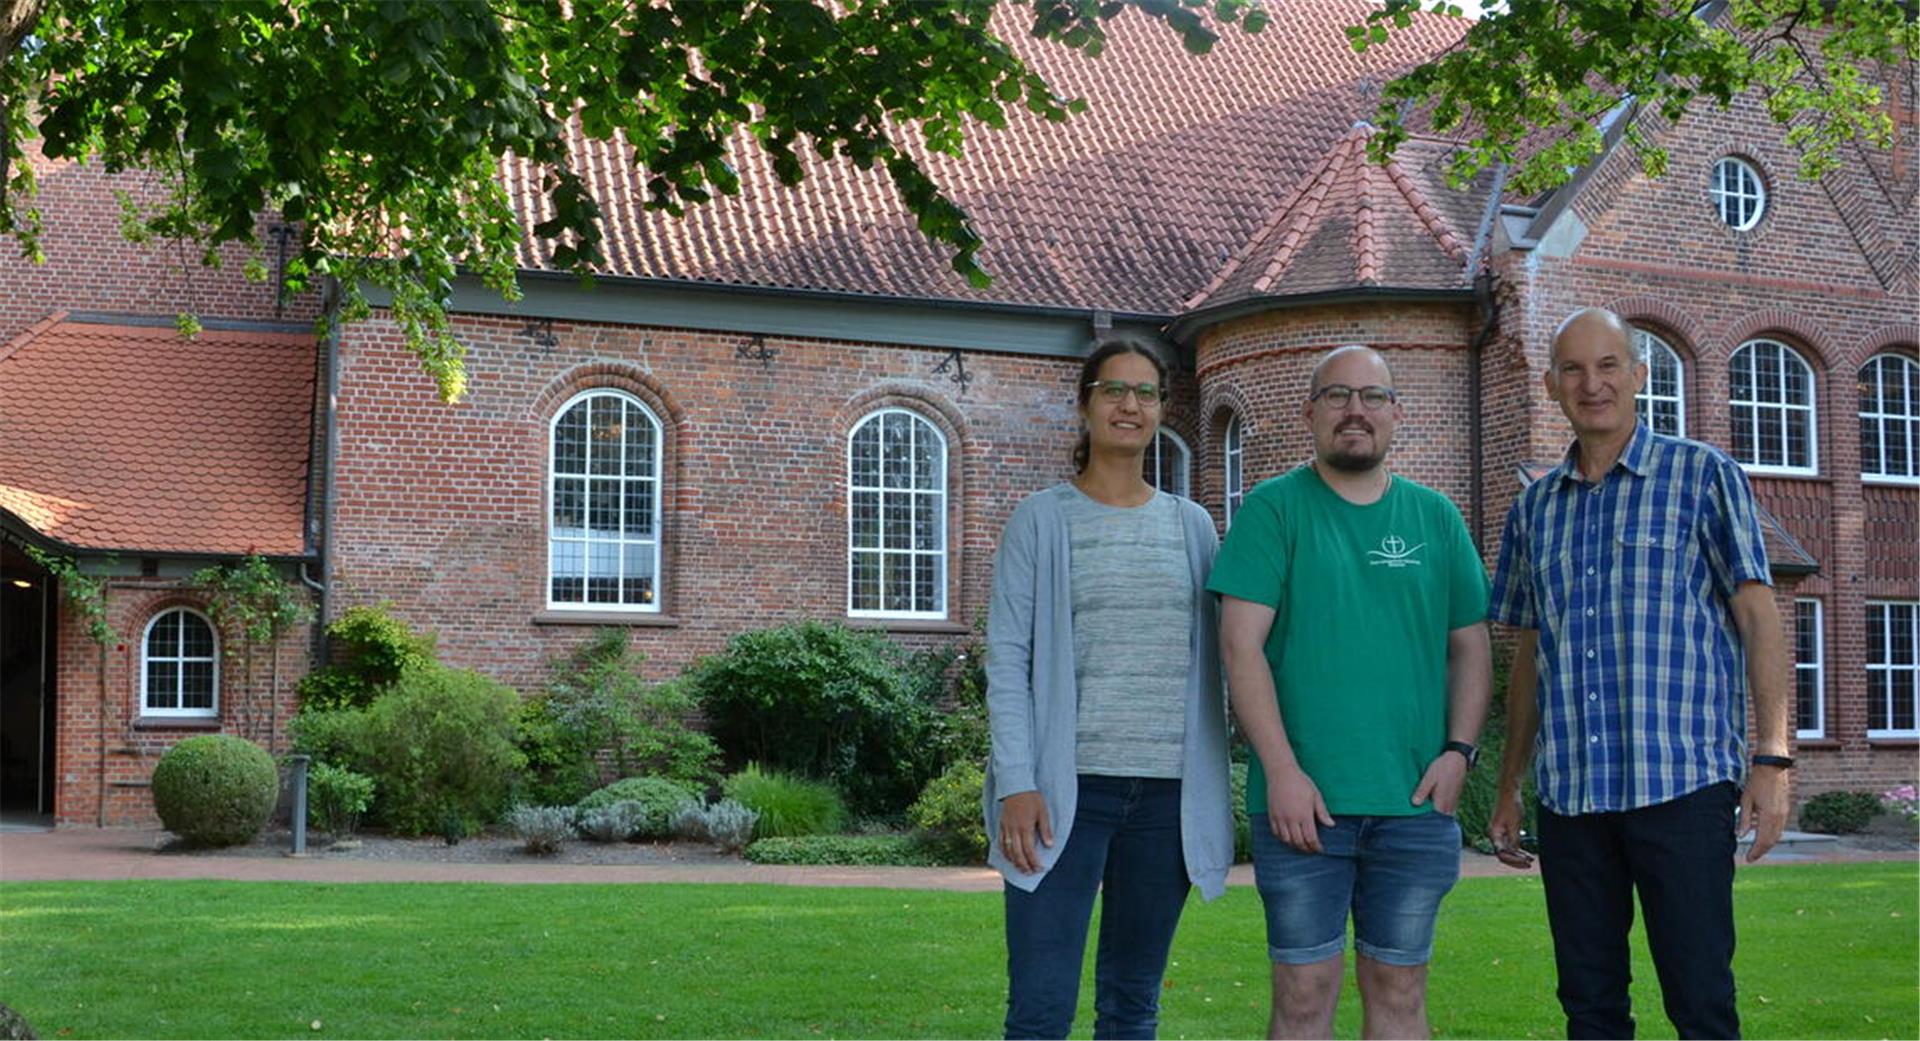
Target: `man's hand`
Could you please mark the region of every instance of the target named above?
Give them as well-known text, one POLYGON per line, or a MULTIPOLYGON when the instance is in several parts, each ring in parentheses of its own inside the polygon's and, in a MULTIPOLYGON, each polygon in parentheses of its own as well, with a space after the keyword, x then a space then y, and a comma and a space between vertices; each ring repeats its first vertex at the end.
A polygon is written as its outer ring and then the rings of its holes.
POLYGON ((1331 826, 1335 823, 1314 782, 1297 765, 1269 772, 1267 787, 1269 824, 1275 836, 1300 852, 1319 853, 1322 849, 1318 835, 1318 825, 1331 826))
POLYGON ((1758 861, 1776 844, 1783 830, 1787 812, 1787 770, 1772 766, 1750 767, 1745 789, 1741 799, 1736 838, 1752 833, 1754 838, 1745 858, 1749 864, 1758 861))
POLYGON ((1466 758, 1457 752, 1444 751, 1431 762, 1411 797, 1412 804, 1418 806, 1431 800, 1432 808, 1451 817, 1455 812, 1468 769, 1466 758))
POLYGON ((1015 868, 1026 874, 1036 873, 1040 869, 1039 846, 1052 847, 1054 838, 1045 802, 1039 791, 1026 791, 1007 796, 1001 800, 1000 834, 998 838, 1004 852, 1015 868))
MULTIPOLYGON (((1504 852, 1520 852, 1530 867, 1531 857, 1525 855, 1520 845, 1524 807, 1519 786, 1502 784, 1496 794, 1487 830, 1487 834, 1497 854, 1504 852)), ((1514 867, 1522 867, 1517 856, 1511 861, 1506 857, 1500 857, 1502 862, 1514 867)))

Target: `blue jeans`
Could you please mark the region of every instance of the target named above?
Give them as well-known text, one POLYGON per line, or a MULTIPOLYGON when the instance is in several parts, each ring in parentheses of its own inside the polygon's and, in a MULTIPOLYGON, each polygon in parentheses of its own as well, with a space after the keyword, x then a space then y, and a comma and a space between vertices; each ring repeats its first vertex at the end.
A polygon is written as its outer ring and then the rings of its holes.
POLYGON ((1251 838, 1257 885, 1265 908, 1270 958, 1278 964, 1315 964, 1343 954, 1350 911, 1357 952, 1375 961, 1393 966, 1418 966, 1430 961, 1439 903, 1459 878, 1461 834, 1455 818, 1434 811, 1409 816, 1335 816, 1335 825, 1318 827, 1322 853, 1303 853, 1279 840, 1264 817, 1254 819, 1251 838))
POLYGON ((1665 1009, 1681 1038, 1736 1038, 1740 1030, 1731 965, 1735 944, 1732 898, 1735 847, 1734 820, 1740 792, 1731 782, 1722 782, 1661 804, 1628 811, 1566 816, 1539 809, 1540 864, 1558 975, 1558 996, 1566 1016, 1568 1038, 1634 1038, 1635 1024, 1629 999, 1630 967, 1628 934, 1634 917, 1633 896, 1637 889, 1665 1009))
POLYGON ((1184 860, 1180 823, 1181 781, 1082 775, 1078 779, 1078 802, 1069 836, 1057 862, 1033 892, 1005 886, 1009 987, 1006 1038, 1066 1038, 1075 1016, 1085 946, 1096 892, 1104 892, 1096 966, 1094 1038, 1155 1038, 1159 998, 1171 942, 1190 887, 1184 860))

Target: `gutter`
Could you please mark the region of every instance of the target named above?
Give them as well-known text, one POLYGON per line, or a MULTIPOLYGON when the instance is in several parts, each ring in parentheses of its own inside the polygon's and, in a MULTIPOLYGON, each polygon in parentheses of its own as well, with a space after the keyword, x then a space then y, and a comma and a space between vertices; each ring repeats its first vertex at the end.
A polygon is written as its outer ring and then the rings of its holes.
POLYGON ((1403 288, 1376 286, 1360 286, 1310 293, 1288 295, 1282 294, 1254 296, 1180 315, 1167 324, 1166 333, 1168 339, 1185 348, 1191 348, 1198 333, 1206 327, 1249 314, 1313 306, 1358 302, 1458 302, 1473 299, 1473 290, 1467 287, 1449 288, 1403 288))

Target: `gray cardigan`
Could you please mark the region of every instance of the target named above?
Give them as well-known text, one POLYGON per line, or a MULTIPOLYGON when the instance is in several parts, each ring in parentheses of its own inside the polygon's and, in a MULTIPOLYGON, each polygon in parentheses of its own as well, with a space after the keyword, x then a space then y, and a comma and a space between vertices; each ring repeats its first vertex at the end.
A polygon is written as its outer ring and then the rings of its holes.
MULTIPOLYGON (((990 862, 1013 885, 1031 892, 1055 863, 1068 840, 1077 805, 1075 656, 1073 645, 1069 537, 1061 502, 1076 491, 1063 483, 1023 499, 1009 519, 996 554, 987 633, 987 699, 993 744, 983 797, 990 862), (1054 845, 1039 847, 1040 871, 1022 874, 1007 859, 997 840, 1001 797, 1036 789, 1043 796, 1054 833, 1054 845)), ((1225 704, 1217 648, 1217 607, 1205 587, 1219 541, 1210 516, 1198 504, 1182 499, 1193 603, 1181 808, 1182 839, 1188 876, 1208 901, 1223 893, 1233 851, 1225 704)))

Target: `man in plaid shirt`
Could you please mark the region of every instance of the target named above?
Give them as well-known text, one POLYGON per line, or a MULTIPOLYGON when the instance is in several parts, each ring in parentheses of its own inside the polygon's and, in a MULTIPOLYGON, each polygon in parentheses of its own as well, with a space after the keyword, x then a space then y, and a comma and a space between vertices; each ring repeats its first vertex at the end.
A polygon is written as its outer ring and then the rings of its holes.
POLYGON ((1788 662, 1751 488, 1739 464, 1711 446, 1654 433, 1637 420, 1635 397, 1647 377, 1624 322, 1608 311, 1588 308, 1566 319, 1554 337, 1544 384, 1577 435, 1562 464, 1523 491, 1508 516, 1488 616, 1518 629, 1508 699, 1508 738, 1489 836, 1510 864, 1519 835, 1521 778, 1536 751, 1541 865, 1568 1037, 1632 1038, 1628 936, 1637 888, 1666 1011, 1682 1037, 1737 1037, 1739 1028, 1731 963, 1734 946, 1731 890, 1737 832, 1756 832, 1747 861, 1762 857, 1778 840, 1786 812, 1788 662), (1751 695, 1757 730, 1749 761, 1744 723, 1751 695))

